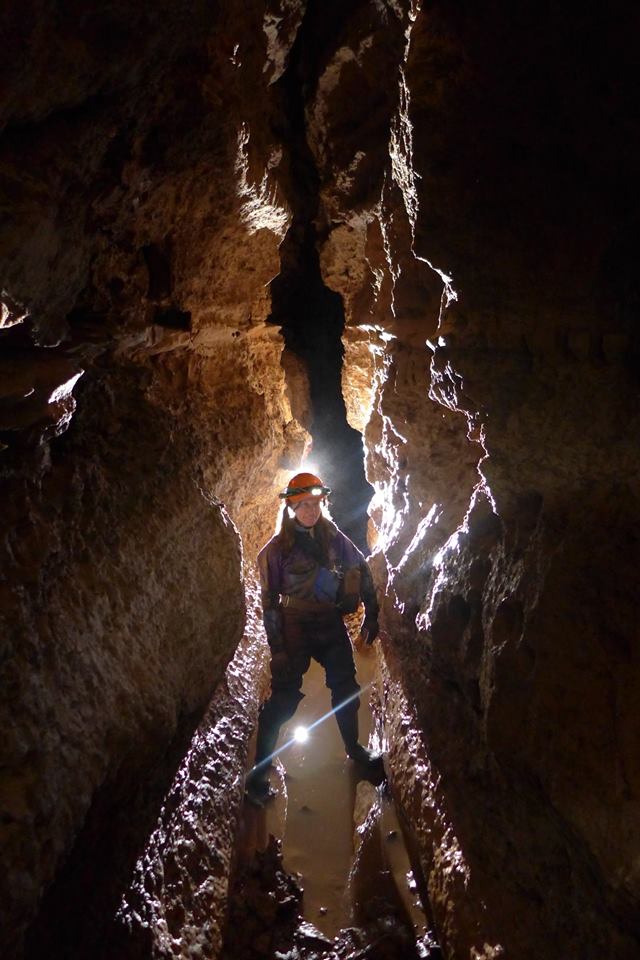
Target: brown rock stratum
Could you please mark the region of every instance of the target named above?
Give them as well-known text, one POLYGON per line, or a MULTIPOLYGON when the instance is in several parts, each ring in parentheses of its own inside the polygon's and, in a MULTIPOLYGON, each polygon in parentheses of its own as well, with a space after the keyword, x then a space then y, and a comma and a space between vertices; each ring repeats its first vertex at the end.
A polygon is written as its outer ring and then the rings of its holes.
POLYGON ((344 299, 343 392, 350 422, 364 433, 376 578, 385 603, 379 689, 386 715, 392 787, 414 833, 442 952, 451 959, 635 960, 640 954, 639 458, 638 109, 635 88, 637 13, 631 5, 425 4, 403 0, 287 0, 54 6, 36 0, 3 7, 1 83, 0 542, 2 749, 0 754, 2 957, 218 956, 248 734, 255 715, 264 654, 252 599, 247 629, 243 565, 273 530, 275 493, 304 453, 313 417, 304 367, 271 323, 270 281, 280 272, 280 245, 297 210, 296 230, 312 230, 324 283, 344 299), (288 115, 294 87, 302 112, 288 115))

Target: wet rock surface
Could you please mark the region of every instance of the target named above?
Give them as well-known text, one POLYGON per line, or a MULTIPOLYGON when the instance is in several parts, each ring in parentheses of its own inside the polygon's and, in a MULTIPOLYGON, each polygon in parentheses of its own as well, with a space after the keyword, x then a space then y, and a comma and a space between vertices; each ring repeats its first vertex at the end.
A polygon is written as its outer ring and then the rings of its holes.
POLYGON ((423 761, 395 756, 396 777, 428 778, 428 763, 441 792, 406 803, 419 834, 443 948, 454 954, 535 956, 541 933, 552 930, 557 956, 569 956, 578 941, 585 956, 632 956, 636 953, 634 856, 637 792, 624 729, 638 729, 626 692, 635 674, 638 495, 637 418, 637 337, 630 325, 637 300, 633 281, 623 280, 627 215, 618 202, 623 195, 637 217, 627 150, 637 158, 638 132, 626 98, 594 93, 592 65, 597 61, 629 91, 629 51, 621 32, 621 22, 586 15, 575 34, 572 12, 547 17, 524 7, 509 39, 498 6, 485 19, 437 5, 427 12, 407 11, 396 100, 391 109, 387 178, 367 195, 352 174, 366 155, 368 128, 349 90, 366 88, 376 31, 356 17, 344 22, 323 81, 310 94, 309 133, 333 227, 321 244, 321 263, 329 284, 343 294, 349 323, 344 387, 354 425, 371 409, 366 429, 368 479, 374 483, 378 582, 386 587, 387 651, 409 700, 405 723, 423 743, 423 761), (339 117, 362 151, 346 157, 323 146, 339 117), (611 268, 611 243, 620 256, 615 293, 606 307, 598 278, 611 268), (435 833, 422 818, 429 804, 445 825, 435 833), (599 121, 617 126, 611 142, 597 136, 599 121))
POLYGON ((594 64, 628 93, 632 86, 625 30, 634 29, 635 15, 618 8, 619 20, 588 14, 576 24, 573 8, 550 14, 525 4, 512 26, 506 6, 496 5, 482 16, 440 5, 426 11, 408 10, 396 100, 390 118, 389 157, 384 184, 363 197, 337 151, 331 154, 320 146, 338 115, 366 155, 367 132, 343 65, 369 76, 360 23, 350 19, 331 65, 331 105, 320 83, 309 116, 311 137, 334 227, 323 246, 321 263, 348 306, 347 354, 353 365, 342 374, 354 424, 362 421, 359 405, 373 409, 366 428, 368 478, 377 488, 371 511, 377 530, 376 573, 386 592, 387 653, 408 708, 391 737, 392 778, 406 785, 407 815, 416 824, 442 948, 452 955, 537 957, 538 943, 552 931, 554 956, 584 956, 633 957, 638 951, 635 857, 638 792, 626 733, 639 725, 626 693, 636 681, 638 510, 637 399, 636 283, 628 278, 628 222, 638 217, 629 157, 638 157, 638 128, 627 97, 594 79, 594 64), (402 749, 412 735, 422 744, 420 757, 402 749), (373 400, 365 382, 371 368, 364 348, 374 357, 373 400), (613 129, 611 141, 597 131, 613 129))
MULTIPOLYGON (((289 952, 300 921, 300 911, 303 891, 297 879, 283 870, 280 843, 272 835, 266 850, 256 852, 250 865, 246 866, 237 878, 229 899, 229 912, 225 945, 222 956, 226 958, 245 958, 255 960, 289 952)), ((322 943, 323 937, 318 933, 318 941, 322 943)))
MULTIPOLYGON (((265 286, 278 269, 277 249, 288 215, 271 172, 277 161, 257 88, 269 99, 265 68, 287 54, 287 30, 264 33, 265 8, 239 4, 236 11, 167 3, 136 13, 116 1, 99 9, 4 6, 2 32, 15 57, 4 63, 0 118, 2 301, 0 329, 0 441, 3 508, 0 517, 2 652, 2 910, 1 951, 5 957, 21 956, 24 932, 35 920, 30 951, 56 951, 47 930, 87 923, 82 899, 104 884, 109 904, 144 839, 194 730, 242 635, 245 617, 239 528, 246 514, 245 549, 251 552, 272 533, 273 517, 265 486, 277 488, 304 448, 306 434, 291 413, 279 360, 283 343, 263 322, 269 309, 265 286)), ((82 955, 81 936, 64 951, 82 955)), ((295 31, 295 11, 290 10, 288 32, 295 31)))
MULTIPOLYGON (((238 864, 225 940, 225 954, 301 957, 438 957, 436 942, 422 906, 423 889, 418 893, 412 865, 382 772, 368 777, 344 756, 344 749, 334 717, 326 711, 328 696, 322 668, 313 662, 302 684, 304 697, 294 717, 283 727, 269 780, 275 796, 264 808, 245 803, 238 864), (293 732, 301 726, 311 730, 308 740, 296 741, 293 732)), ((360 740, 378 750, 380 715, 378 700, 373 724, 368 702, 375 658, 371 649, 357 646, 356 667, 363 694, 359 716, 360 740)), ((348 627, 357 635, 360 616, 348 617, 348 627)))
MULTIPOLYGON (((417 944, 412 924, 396 910, 383 890, 368 898, 367 908, 354 919, 358 925, 345 928, 334 938, 329 938, 304 918, 304 893, 300 877, 286 872, 282 864, 281 842, 271 835, 266 849, 255 853, 250 863, 239 872, 229 898, 229 912, 224 946, 221 956, 226 960, 338 960, 400 960, 404 958, 439 958, 439 952, 430 937, 417 944)), ((368 864, 369 880, 384 881, 384 874, 377 872, 377 865, 368 864)))
MULTIPOLYGON (((105 957, 182 956, 187 949, 208 956, 219 956, 228 900, 229 880, 236 855, 236 844, 241 814, 248 743, 266 681, 266 645, 256 609, 256 589, 252 589, 245 634, 191 742, 186 755, 163 802, 158 822, 135 866, 118 908, 113 928, 107 931, 105 957)), ((102 949, 96 944, 94 956, 102 949)))
MULTIPOLYGON (((240 536, 249 558, 273 530, 273 497, 305 449, 313 413, 307 373, 271 325, 271 280, 305 242, 317 264, 315 280, 344 303, 343 393, 351 424, 365 432, 376 549, 373 565, 386 604, 381 696, 388 719, 391 783, 414 835, 442 949, 450 957, 537 959, 542 944, 552 960, 636 960, 640 940, 637 595, 639 561, 637 192, 638 128, 635 93, 637 10, 622 2, 600 8, 495 2, 482 8, 409 2, 160 3, 141 10, 110 0, 96 11, 73 5, 62 11, 38 0, 31 5, 4 4, 1 23, 9 55, 2 63, 0 389, 2 690, 2 956, 21 956, 24 932, 40 957, 59 916, 70 934, 85 900, 64 898, 98 870, 112 898, 123 873, 109 851, 138 852, 244 629, 240 536), (281 93, 292 50, 299 37, 296 124, 281 93), (294 170, 296 139, 306 145, 306 168, 294 170)), ((355 955, 383 949, 351 931, 343 942, 355 955)), ((175 888, 190 900, 186 855, 175 888)), ((179 930, 183 907, 173 905, 165 922, 179 930)), ((304 284, 295 311, 305 314, 304 284)))

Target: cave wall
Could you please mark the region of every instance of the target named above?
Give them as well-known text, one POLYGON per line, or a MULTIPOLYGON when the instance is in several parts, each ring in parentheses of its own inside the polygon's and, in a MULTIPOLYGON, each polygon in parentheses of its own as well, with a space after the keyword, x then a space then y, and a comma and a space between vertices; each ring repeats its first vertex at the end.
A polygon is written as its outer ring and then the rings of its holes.
MULTIPOLYGON (((376 578, 385 597, 384 680, 392 784, 416 834, 442 949, 450 957, 538 956, 635 957, 638 952, 637 610, 638 474, 636 225, 637 116, 632 97, 634 13, 624 4, 590 12, 580 6, 419 4, 410 2, 174 4, 166 0, 150 9, 109 2, 96 12, 77 5, 4 5, 1 24, 7 47, 19 53, 2 61, 0 166, 3 197, 0 426, 3 686, 3 955, 20 955, 22 934, 44 902, 50 917, 73 884, 59 878, 98 838, 118 805, 125 811, 151 777, 161 793, 243 630, 240 531, 248 560, 273 529, 273 494, 304 451, 310 406, 304 373, 269 324, 269 282, 281 269, 278 247, 290 221, 292 146, 278 86, 306 9, 300 77, 308 147, 319 183, 314 227, 324 283, 343 298, 346 320, 343 389, 352 424, 365 430, 376 578)), ((35 954, 48 931, 36 921, 35 954)))
POLYGON ((432 393, 443 404, 465 412, 471 436, 479 438, 486 457, 480 465, 481 482, 459 536, 436 565, 416 620, 415 643, 435 687, 430 704, 417 707, 429 737, 430 755, 451 783, 452 819, 464 838, 471 868, 488 876, 498 896, 508 895, 518 916, 518 929, 492 928, 488 943, 501 942, 513 954, 526 957, 538 930, 553 936, 555 955, 634 956, 638 952, 638 785, 635 742, 639 719, 629 693, 638 680, 635 646, 639 623, 636 609, 638 544, 638 347, 630 224, 638 218, 633 169, 637 162, 638 131, 626 92, 632 88, 630 52, 625 37, 638 25, 621 4, 604 15, 571 8, 542 15, 533 5, 522 5, 506 38, 496 17, 482 23, 435 8, 417 28, 408 65, 419 172, 416 249, 451 272, 459 296, 443 317, 432 365, 432 393), (469 776, 488 824, 487 837, 469 817, 469 776), (468 745, 460 756, 451 750, 450 738, 456 729, 468 745), (435 62, 441 98, 424 79, 435 62), (426 140, 427 120, 440 131, 436 142, 426 140))
MULTIPOLYGON (((273 531, 273 494, 302 453, 308 435, 290 412, 297 401, 285 384, 278 330, 267 326, 269 282, 279 269, 278 248, 290 216, 273 173, 283 154, 271 133, 270 83, 277 77, 300 16, 296 5, 163 3, 138 9, 119 2, 93 7, 37 3, 3 7, 1 29, 10 57, 3 59, 0 145, 2 286, 0 407, 2 662, 2 937, 2 956, 21 956, 26 929, 28 955, 68 955, 75 929, 77 951, 91 953, 81 929, 93 927, 94 939, 116 902, 195 727, 243 632, 245 609, 242 564, 273 531)), ((301 377, 293 393, 305 394, 301 377)))
POLYGON ((638 452, 638 368, 636 251, 638 134, 630 37, 637 27, 636 15, 622 4, 609 11, 486 3, 479 9, 433 3, 423 9, 403 7, 406 47, 397 77, 395 106, 389 118, 387 166, 364 193, 354 174, 374 146, 368 132, 378 104, 371 96, 376 67, 362 53, 376 47, 352 21, 307 110, 331 223, 320 257, 328 283, 343 294, 351 327, 346 333, 345 391, 354 425, 367 409, 367 473, 377 489, 371 512, 376 528, 374 565, 385 599, 386 698, 393 783, 417 831, 444 953, 456 956, 632 957, 638 955, 638 872, 637 686, 638 452), (339 129, 354 146, 347 157, 324 146, 339 129))

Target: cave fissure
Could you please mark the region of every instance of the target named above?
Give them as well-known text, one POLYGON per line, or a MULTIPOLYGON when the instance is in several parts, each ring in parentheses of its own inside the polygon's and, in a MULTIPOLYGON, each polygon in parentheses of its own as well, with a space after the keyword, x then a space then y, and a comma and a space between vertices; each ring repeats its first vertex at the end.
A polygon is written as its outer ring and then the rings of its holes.
POLYGON ((307 371, 312 412, 309 427, 313 442, 311 459, 336 496, 332 511, 338 523, 362 550, 367 553, 367 507, 374 490, 365 478, 362 435, 348 424, 341 382, 344 350, 341 339, 345 324, 344 307, 341 296, 326 285, 322 276, 317 246, 327 228, 323 223, 320 196, 320 178, 314 157, 307 140, 306 111, 308 99, 317 83, 324 36, 318 22, 322 12, 318 3, 310 2, 307 8, 290 53, 287 69, 276 85, 275 96, 278 104, 276 130, 288 153, 290 176, 288 200, 292 210, 291 225, 281 245, 281 270, 271 284, 271 322, 280 326, 286 347, 301 359, 307 371))

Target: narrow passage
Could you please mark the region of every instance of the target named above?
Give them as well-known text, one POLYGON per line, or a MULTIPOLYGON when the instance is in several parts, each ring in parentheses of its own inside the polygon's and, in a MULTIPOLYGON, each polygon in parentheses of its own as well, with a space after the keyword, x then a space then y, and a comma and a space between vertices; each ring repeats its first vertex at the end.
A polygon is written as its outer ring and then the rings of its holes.
MULTIPOLYGON (((305 743, 294 742, 276 758, 270 781, 279 794, 263 811, 245 803, 240 874, 245 884, 252 874, 253 890, 243 900, 242 883, 232 899, 231 920, 224 957, 235 960, 267 958, 295 960, 368 956, 384 958, 439 957, 428 931, 398 820, 386 786, 376 787, 359 777, 354 764, 346 758, 335 720, 331 715, 313 730, 305 743), (288 915, 293 890, 280 880, 280 893, 269 890, 269 870, 283 870, 294 879, 293 899, 299 898, 297 916, 288 915), (254 861, 265 855, 270 866, 261 874, 261 889, 256 889, 254 861), (265 907, 265 896, 286 909, 265 910, 262 924, 259 911, 265 907), (274 838, 281 841, 282 861, 274 859, 274 838), (277 930, 279 913, 284 916, 283 929, 277 930)), ((322 669, 314 660, 304 679, 304 698, 294 718, 283 727, 278 746, 293 740, 297 727, 309 727, 331 707, 322 669)), ((375 651, 367 648, 355 654, 358 678, 363 689, 360 716, 361 741, 379 747, 379 735, 372 727, 368 690, 375 671, 375 651)))
MULTIPOLYGON (((271 314, 268 321, 280 327, 286 348, 301 360, 307 373, 312 414, 308 426, 313 442, 311 457, 316 471, 334 492, 333 515, 340 528, 366 553, 367 549, 367 507, 374 490, 365 478, 362 435, 348 424, 342 389, 342 370, 344 351, 341 337, 345 326, 344 304, 340 295, 325 284, 320 264, 319 249, 323 239, 321 224, 326 218, 320 198, 321 176, 307 138, 307 115, 308 99, 319 80, 318 70, 326 54, 325 45, 332 41, 325 31, 328 23, 326 4, 309 0, 295 41, 289 53, 287 68, 274 88, 278 109, 277 134, 287 150, 290 175, 287 198, 292 214, 291 225, 280 247, 280 273, 271 281, 271 314)), ((350 6, 337 4, 331 15, 341 20, 349 18, 350 6)))

